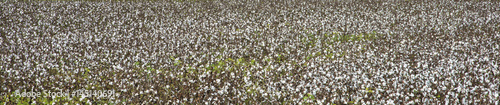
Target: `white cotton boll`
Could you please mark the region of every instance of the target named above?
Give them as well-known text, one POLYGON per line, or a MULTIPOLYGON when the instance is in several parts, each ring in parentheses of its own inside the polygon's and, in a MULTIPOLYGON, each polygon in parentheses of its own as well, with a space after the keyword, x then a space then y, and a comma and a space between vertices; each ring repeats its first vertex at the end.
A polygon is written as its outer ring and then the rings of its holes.
POLYGON ((412 100, 413 101, 409 101, 408 104, 414 104, 416 103, 412 100))
POLYGON ((223 93, 222 89, 221 91, 220 89, 217 93, 220 95, 224 94, 223 93))
POLYGON ((123 70, 123 68, 119 65, 114 65, 113 68, 119 70, 123 70))
POLYGON ((487 70, 480 68, 482 69, 477 70, 482 73, 486 73, 487 71, 487 70))
POLYGON ((393 100, 391 99, 389 99, 386 104, 389 105, 394 105, 395 104, 393 100))

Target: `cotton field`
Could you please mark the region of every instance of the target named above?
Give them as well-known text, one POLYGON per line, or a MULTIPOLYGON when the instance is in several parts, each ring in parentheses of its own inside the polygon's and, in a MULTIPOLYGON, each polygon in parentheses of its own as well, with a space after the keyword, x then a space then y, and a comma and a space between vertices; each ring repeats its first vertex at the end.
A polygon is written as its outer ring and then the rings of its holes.
POLYGON ((383 0, 321 1, 299 0, 286 1, 262 0, 180 0, 176 1, 122 1, 102 2, 80 1, 0 1, 0 102, 4 104, 28 103, 41 104, 301 104, 500 104, 500 2, 490 1, 467 1, 383 0), (46 91, 75 93, 81 90, 90 91, 91 95, 67 95, 46 93, 46 91), (42 94, 32 97, 27 97, 37 92, 42 94))

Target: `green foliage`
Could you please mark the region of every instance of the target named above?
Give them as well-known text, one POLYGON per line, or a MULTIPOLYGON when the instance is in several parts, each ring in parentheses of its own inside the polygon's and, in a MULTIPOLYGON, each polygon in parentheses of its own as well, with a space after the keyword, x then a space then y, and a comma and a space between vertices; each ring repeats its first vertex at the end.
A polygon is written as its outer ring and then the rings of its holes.
POLYGON ((328 58, 332 58, 334 54, 335 53, 330 53, 325 56, 328 58))
POLYGON ((239 58, 235 60, 231 58, 227 58, 227 59, 219 61, 216 62, 208 65, 208 67, 205 67, 205 69, 207 72, 211 72, 220 73, 223 71, 227 71, 225 70, 232 72, 237 68, 241 67, 245 67, 250 66, 255 64, 255 60, 249 60, 252 62, 246 62, 248 61, 243 58, 239 58))
MULTIPOLYGON (((378 33, 374 31, 375 32, 369 33, 364 33, 357 35, 339 35, 341 34, 329 35, 333 37, 332 40, 334 42, 341 42, 358 41, 363 41, 363 40, 367 41, 371 41, 378 38, 379 34, 378 33)), ((326 34, 325 36, 327 36, 326 34)))
POLYGON ((85 70, 83 74, 85 79, 86 78, 87 78, 90 72, 91 72, 89 68, 85 68, 85 70))
POLYGON ((244 62, 244 58, 239 58, 237 62, 236 63, 237 65, 241 65, 239 64, 244 62))
POLYGON ((419 91, 417 90, 412 91, 415 93, 419 93, 419 91))
POLYGON ((314 96, 315 95, 309 94, 311 93, 307 93, 303 98, 304 102, 308 100, 316 101, 314 100, 316 100, 314 96))
POLYGON ((307 99, 315 100, 315 98, 312 94, 308 93, 307 92, 306 96, 303 97, 304 100, 309 100, 307 99))
POLYGON ((189 73, 193 74, 192 73, 198 74, 197 70, 192 68, 192 66, 189 66, 188 69, 189 73))
POLYGON ((133 64, 136 66, 140 66, 140 62, 138 61, 133 64))
POLYGON ((365 91, 368 93, 373 93, 375 91, 373 90, 375 89, 369 87, 365 88, 365 91))
POLYGON ((183 61, 177 60, 175 60, 174 66, 179 66, 182 62, 183 61))

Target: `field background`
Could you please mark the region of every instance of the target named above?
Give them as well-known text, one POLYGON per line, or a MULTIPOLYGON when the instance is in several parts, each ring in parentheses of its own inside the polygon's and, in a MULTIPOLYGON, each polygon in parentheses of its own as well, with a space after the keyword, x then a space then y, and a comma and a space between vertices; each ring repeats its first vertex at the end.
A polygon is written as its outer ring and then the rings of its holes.
POLYGON ((115 1, 111 2, 73 1, 0 1, 0 96, 1 104, 29 103, 86 104, 211 104, 229 103, 234 104, 499 104, 500 86, 500 31, 500 3, 493 1, 428 1, 422 0, 364 1, 311 1, 305 0, 279 1, 189 0, 176 1, 115 1), (75 91, 80 89, 91 90, 112 90, 116 92, 115 97, 23 97, 12 95, 18 92, 75 91))

